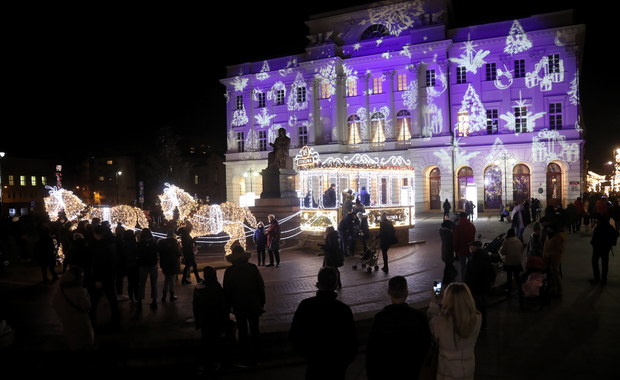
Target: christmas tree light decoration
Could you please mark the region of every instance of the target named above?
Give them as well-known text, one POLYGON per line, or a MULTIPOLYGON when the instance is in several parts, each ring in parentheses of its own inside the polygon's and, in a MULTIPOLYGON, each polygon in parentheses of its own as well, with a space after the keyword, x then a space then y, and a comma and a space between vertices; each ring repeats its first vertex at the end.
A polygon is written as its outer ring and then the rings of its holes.
POLYGON ((241 109, 236 109, 233 111, 233 115, 232 119, 231 124, 232 127, 241 126, 247 124, 249 120, 246 113, 245 106, 242 106, 241 109))
POLYGON ((533 46, 526 33, 518 21, 515 19, 510 29, 509 34, 506 39, 506 45, 504 49, 505 53, 513 55, 527 50, 533 46))
POLYGON ((269 75, 270 67, 267 61, 264 61, 260 72, 257 74, 255 76, 257 80, 262 81, 267 79, 271 76, 269 75))
POLYGON ((175 209, 177 209, 179 214, 178 215, 179 220, 185 220, 190 214, 196 203, 193 197, 185 191, 177 186, 166 183, 163 194, 159 195, 161 206, 164 216, 167 220, 173 220, 175 209))
POLYGON ((288 97, 287 106, 288 111, 297 111, 307 109, 308 105, 308 101, 307 100, 310 95, 305 81, 301 72, 297 72, 295 80, 291 86, 291 90, 288 97), (299 92, 303 92, 305 94, 302 99, 299 92))
POLYGON ((469 116, 469 125, 468 132, 475 132, 486 129, 487 117, 485 108, 478 95, 470 83, 467 90, 462 99, 461 104, 460 113, 467 113, 469 116))
POLYGON ((44 198, 45 209, 51 221, 57 221, 59 212, 64 212, 64 213, 68 221, 78 220, 82 212, 86 206, 81 200, 70 191, 63 189, 58 189, 57 187, 45 186, 45 188, 49 190, 49 196, 44 198))

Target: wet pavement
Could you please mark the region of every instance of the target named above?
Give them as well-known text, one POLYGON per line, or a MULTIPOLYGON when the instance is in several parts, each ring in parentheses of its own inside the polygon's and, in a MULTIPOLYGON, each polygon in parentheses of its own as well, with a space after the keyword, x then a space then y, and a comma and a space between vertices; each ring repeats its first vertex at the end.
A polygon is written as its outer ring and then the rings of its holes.
MULTIPOLYGON (((620 292, 620 265, 617 257, 610 257, 610 273, 607 286, 593 286, 587 281, 591 276, 591 231, 568 235, 563 264, 564 294, 562 298, 553 298, 550 305, 540 310, 534 308, 520 309, 517 295, 506 296, 501 290, 506 277, 501 272, 490 300, 488 330, 481 332, 476 349, 476 379, 510 379, 535 378, 556 379, 611 378, 615 371, 614 361, 620 353, 620 292)), ((121 301, 122 325, 120 333, 107 329, 109 316, 106 301, 102 299, 96 331, 97 347, 86 356, 102 373, 118 371, 160 375, 176 373, 195 375, 200 335, 193 325, 191 304, 194 285, 181 285, 179 280, 176 293, 179 298, 175 303, 160 304, 156 311, 146 305, 139 314, 129 301, 121 301)), ((441 278, 443 270, 438 232, 442 214, 422 213, 417 215, 416 225, 409 233, 409 243, 390 248, 390 273, 352 268, 359 263, 359 256, 347 257, 341 272, 343 287, 339 292, 339 299, 350 306, 354 313, 360 337, 359 354, 347 373, 347 379, 365 379, 364 362, 364 343, 373 315, 388 303, 387 282, 392 276, 402 275, 407 278, 410 291, 408 301, 413 307, 425 309, 430 299, 433 281, 441 278)), ((225 379, 303 379, 304 362, 289 349, 287 334, 294 311, 301 300, 314 295, 317 272, 323 263, 315 240, 288 239, 283 243, 280 268, 259 267, 266 286, 266 312, 260 319, 264 355, 256 368, 223 367, 217 377, 225 379)), ((15 344, 0 352, 0 359, 30 372, 44 371, 60 363, 71 365, 72 356, 67 352, 61 327, 49 303, 54 285, 40 283, 39 267, 23 264, 10 265, 0 277, 0 309, 15 333, 15 344)), ((488 242, 511 226, 499 221, 495 215, 480 214, 475 224, 482 241, 488 242)), ((199 256, 199 267, 210 265, 216 267, 221 281, 226 263, 218 247, 205 247, 199 256)), ((158 281, 163 286, 163 276, 160 271, 158 281)), ((529 237, 529 227, 523 236, 529 237)))

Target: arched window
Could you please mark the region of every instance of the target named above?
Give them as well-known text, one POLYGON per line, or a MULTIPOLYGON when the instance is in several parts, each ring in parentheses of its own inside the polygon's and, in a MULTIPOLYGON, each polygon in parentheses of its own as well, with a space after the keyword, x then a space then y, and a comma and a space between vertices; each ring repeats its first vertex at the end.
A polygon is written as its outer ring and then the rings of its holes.
POLYGON ((430 171, 429 176, 429 182, 430 204, 430 210, 439 210, 441 207, 440 190, 441 192, 441 174, 440 169, 436 167, 430 171))
POLYGON ((385 130, 384 132, 385 117, 382 112, 377 112, 371 115, 371 142, 376 143, 380 143, 385 141, 385 130))
POLYGON ((347 120, 348 127, 347 136, 347 144, 357 144, 361 143, 360 126, 361 122, 359 116, 355 115, 351 115, 347 120))
POLYGON ((466 196, 466 188, 469 183, 475 183, 474 181, 473 170, 469 167, 464 167, 459 169, 457 177, 458 183, 458 209, 463 210, 465 202, 467 201, 466 196))
POLYGON ((559 165, 554 163, 550 163, 547 167, 547 205, 551 205, 555 206, 561 204, 562 196, 562 173, 561 169, 559 165))
POLYGON ((496 165, 492 165, 487 168, 484 173, 484 193, 485 209, 499 209, 502 202, 502 172, 500 168, 496 165))
POLYGON ((526 165, 522 164, 514 165, 513 172, 513 200, 516 202, 522 202, 530 199, 530 170, 526 165))
POLYGON ((374 24, 370 26, 362 33, 361 40, 378 39, 389 35, 389 31, 384 25, 378 24, 374 24))
POLYGON ((410 129, 411 121, 411 115, 409 111, 406 110, 402 110, 397 113, 396 127, 397 129, 397 135, 396 137, 398 141, 405 141, 411 139, 411 133, 410 129))

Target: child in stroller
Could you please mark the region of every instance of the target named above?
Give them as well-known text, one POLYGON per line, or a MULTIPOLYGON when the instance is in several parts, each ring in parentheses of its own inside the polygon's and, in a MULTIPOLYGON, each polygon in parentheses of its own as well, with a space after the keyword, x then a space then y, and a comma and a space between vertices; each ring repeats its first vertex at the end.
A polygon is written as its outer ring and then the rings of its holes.
POLYGON ((377 253, 378 249, 378 239, 371 234, 370 233, 367 242, 367 247, 362 254, 360 261, 352 266, 353 271, 357 269, 359 264, 362 268, 366 268, 367 272, 371 272, 373 269, 373 267, 376 272, 379 268, 378 263, 378 257, 377 253))

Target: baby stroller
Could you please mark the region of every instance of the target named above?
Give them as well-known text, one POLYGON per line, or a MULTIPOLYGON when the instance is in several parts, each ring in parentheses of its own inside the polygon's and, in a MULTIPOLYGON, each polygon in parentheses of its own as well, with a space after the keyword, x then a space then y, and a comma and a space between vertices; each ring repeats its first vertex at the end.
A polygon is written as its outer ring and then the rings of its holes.
POLYGON ((363 268, 370 272, 374 269, 376 272, 379 268, 378 263, 378 240, 370 233, 367 244, 367 249, 363 252, 361 257, 359 263, 354 264, 352 267, 353 270, 357 270, 359 264, 363 268))
POLYGON ((492 241, 484 244, 483 247, 488 252, 490 256, 491 262, 497 273, 501 272, 503 269, 503 265, 504 263, 499 252, 504 240, 506 233, 501 233, 495 237, 492 241))

